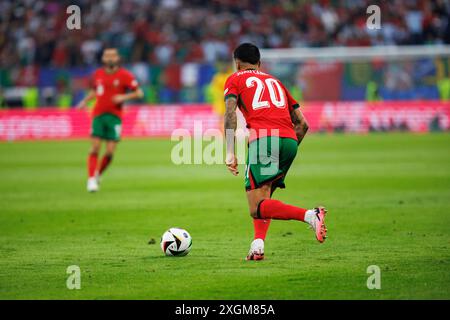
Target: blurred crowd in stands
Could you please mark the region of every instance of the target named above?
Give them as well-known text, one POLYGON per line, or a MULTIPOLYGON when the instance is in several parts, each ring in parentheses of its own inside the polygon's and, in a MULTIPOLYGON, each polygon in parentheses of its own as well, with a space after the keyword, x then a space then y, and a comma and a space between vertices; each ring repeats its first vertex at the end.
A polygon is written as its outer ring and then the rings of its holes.
POLYGON ((345 46, 398 45, 450 43, 449 0, 399 0, 385 1, 363 0, 320 0, 316 1, 300 0, 157 0, 1 0, 0 5, 0 63, 1 67, 34 64, 45 66, 65 67, 97 64, 102 48, 106 45, 120 47, 125 62, 143 61, 148 63, 165 65, 171 62, 213 62, 220 58, 229 58, 233 48, 239 43, 249 41, 266 48, 345 46), (73 3, 81 8, 82 30, 67 30, 66 25, 66 8, 73 3), (378 4, 381 9, 382 28, 378 30, 366 29, 367 7, 372 4, 378 4))
MULTIPOLYGON (((209 102, 220 99, 223 91, 221 82, 229 74, 232 49, 241 42, 252 42, 263 48, 399 45, 450 44, 450 0, 393 0, 387 1, 363 0, 104 0, 0 0, 0 107, 72 106, 84 95, 89 83, 89 76, 98 65, 103 47, 118 47, 125 66, 135 73, 145 92, 144 102, 148 104, 209 102), (382 29, 372 30, 367 28, 367 7, 374 4, 380 7, 382 29), (69 15, 67 7, 76 4, 81 11, 81 30, 68 30, 66 23, 69 15)), ((300 100, 327 100, 331 101, 368 100, 448 99, 450 95, 450 59, 446 57, 402 61, 391 63, 382 60, 375 63, 318 64, 313 61, 295 65, 265 64, 268 71, 279 77, 300 100), (325 93, 321 89, 325 85, 329 88, 325 93)))

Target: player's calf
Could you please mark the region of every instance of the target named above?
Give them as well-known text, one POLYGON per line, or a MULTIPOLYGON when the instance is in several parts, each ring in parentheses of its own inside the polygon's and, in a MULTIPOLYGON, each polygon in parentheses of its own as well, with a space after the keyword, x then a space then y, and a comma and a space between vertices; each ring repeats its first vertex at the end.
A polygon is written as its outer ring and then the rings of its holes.
POLYGON ((99 176, 103 174, 103 173, 110 164, 111 163, 113 158, 113 154, 106 153, 103 157, 100 164, 99 173, 98 171, 99 176))
POLYGON ((261 219, 266 219, 289 220, 295 220, 304 221, 305 214, 308 210, 299 207, 286 204, 278 200, 272 199, 263 199, 258 205, 256 212, 257 217, 261 219))

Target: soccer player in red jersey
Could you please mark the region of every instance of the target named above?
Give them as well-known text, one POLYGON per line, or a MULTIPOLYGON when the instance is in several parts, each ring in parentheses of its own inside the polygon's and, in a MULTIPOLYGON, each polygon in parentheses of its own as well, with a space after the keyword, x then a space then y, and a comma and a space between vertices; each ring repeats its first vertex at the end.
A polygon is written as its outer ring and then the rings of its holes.
POLYGON ((254 44, 244 43, 237 47, 234 52, 234 60, 237 71, 227 79, 224 92, 226 108, 224 123, 227 147, 226 166, 233 175, 238 175, 238 166, 235 152, 236 108, 239 108, 245 117, 250 134, 249 138, 247 162, 245 173, 246 192, 251 216, 254 224, 254 238, 246 260, 262 260, 264 256, 264 242, 271 219, 286 220, 297 220, 309 224, 312 228, 318 241, 323 242, 326 237, 327 230, 324 222, 326 211, 325 207, 319 207, 309 210, 284 203, 271 197, 276 188, 285 188, 284 179, 297 153, 297 149, 308 129, 308 124, 301 111, 299 105, 280 81, 271 75, 260 71, 260 51, 254 44))
POLYGON ((132 73, 120 66, 120 57, 117 48, 107 48, 103 51, 102 60, 104 66, 95 71, 92 78, 92 87, 84 99, 78 104, 78 108, 86 108, 87 102, 95 98, 97 99, 93 111, 93 117, 91 131, 91 147, 88 159, 88 174, 87 191, 92 192, 99 191, 99 178, 111 162, 118 142, 120 140, 122 120, 122 106, 124 102, 143 97, 143 93, 132 73), (99 164, 98 161, 102 140, 106 145, 106 151, 99 164))

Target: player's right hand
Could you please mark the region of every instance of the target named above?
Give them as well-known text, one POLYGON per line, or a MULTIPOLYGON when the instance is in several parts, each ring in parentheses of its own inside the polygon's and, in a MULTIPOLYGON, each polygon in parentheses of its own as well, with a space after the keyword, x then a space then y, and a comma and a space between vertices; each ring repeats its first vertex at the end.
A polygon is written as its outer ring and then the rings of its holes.
POLYGON ((226 159, 226 165, 229 171, 235 176, 236 176, 239 174, 237 160, 235 154, 229 153, 231 154, 227 154, 226 159))
POLYGON ((87 107, 87 105, 85 101, 83 100, 82 100, 77 104, 76 109, 81 109, 79 110, 83 109, 86 109, 87 107))

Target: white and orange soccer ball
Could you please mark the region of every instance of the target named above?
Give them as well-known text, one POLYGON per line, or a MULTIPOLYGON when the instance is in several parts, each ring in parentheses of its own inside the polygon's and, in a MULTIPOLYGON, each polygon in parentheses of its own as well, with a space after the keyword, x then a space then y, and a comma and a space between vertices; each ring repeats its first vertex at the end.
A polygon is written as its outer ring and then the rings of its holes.
POLYGON ((192 239, 190 235, 186 230, 179 228, 171 228, 165 232, 161 238, 161 248, 166 256, 183 256, 187 255, 190 251, 192 246, 192 239))

